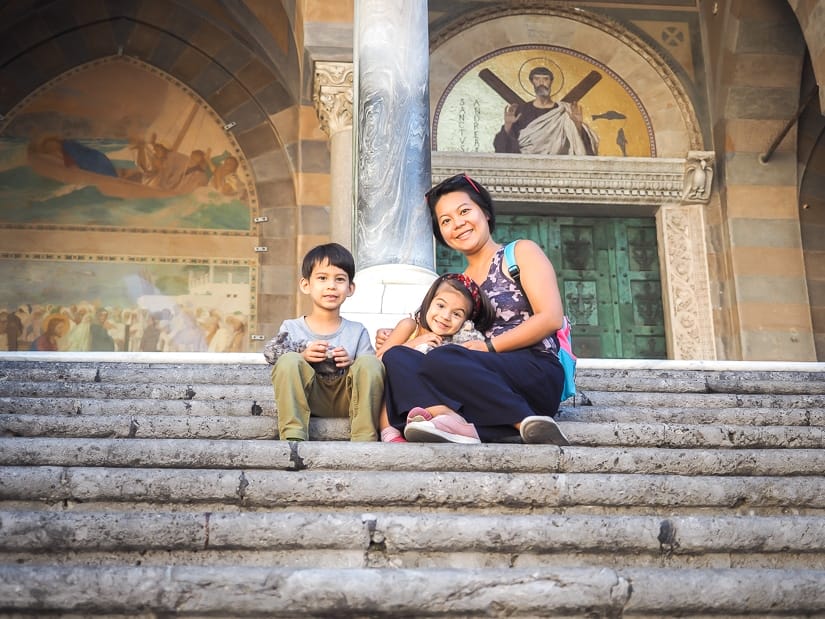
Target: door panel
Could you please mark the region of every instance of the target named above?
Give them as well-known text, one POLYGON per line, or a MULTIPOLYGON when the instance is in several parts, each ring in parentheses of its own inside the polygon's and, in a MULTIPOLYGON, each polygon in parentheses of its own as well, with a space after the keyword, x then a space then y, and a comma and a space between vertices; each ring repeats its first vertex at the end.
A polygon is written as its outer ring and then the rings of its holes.
MULTIPOLYGON (((630 219, 570 217, 549 217, 530 215, 498 215, 495 238, 503 243, 520 238, 531 238, 542 247, 555 267, 562 300, 573 327, 574 353, 583 358, 666 358, 666 348, 655 223, 654 219, 630 219)), ((438 272, 462 271, 467 264, 462 255, 439 245, 436 255, 438 272)))

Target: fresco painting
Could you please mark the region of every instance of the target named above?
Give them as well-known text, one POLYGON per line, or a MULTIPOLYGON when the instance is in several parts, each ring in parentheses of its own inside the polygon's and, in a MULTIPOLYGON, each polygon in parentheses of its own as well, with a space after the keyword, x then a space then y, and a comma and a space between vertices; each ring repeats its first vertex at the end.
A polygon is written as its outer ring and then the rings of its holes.
POLYGON ((530 45, 505 48, 481 57, 458 74, 439 101, 434 116, 433 149, 443 151, 516 153, 520 154, 635 157, 656 157, 656 149, 651 123, 640 101, 620 77, 604 65, 585 55, 570 49, 548 45, 530 45))
POLYGON ((255 264, 246 261, 228 260, 32 254, 20 256, 0 255, 0 277, 4 283, 0 293, 0 350, 155 352, 248 352, 250 322, 255 320, 253 298, 257 277, 255 264))
POLYGON ((117 57, 88 64, 49 83, 17 106, 0 126, 0 225, 44 224, 141 229, 197 229, 249 231, 254 213, 253 184, 239 149, 213 112, 172 79, 134 59, 117 57))
POLYGON ((0 252, 0 350, 155 352, 247 352, 250 329, 254 328, 257 261, 230 256, 189 256, 182 258, 157 255, 177 235, 255 236, 251 227, 256 207, 253 178, 239 147, 215 113, 176 79, 136 59, 117 56, 82 65, 43 85, 0 120, 0 229, 26 229, 34 247, 24 253, 0 252), (65 250, 64 234, 71 230, 88 232, 84 253, 65 250), (123 245, 129 255, 101 255, 94 247, 118 245, 121 233, 139 233, 123 245))

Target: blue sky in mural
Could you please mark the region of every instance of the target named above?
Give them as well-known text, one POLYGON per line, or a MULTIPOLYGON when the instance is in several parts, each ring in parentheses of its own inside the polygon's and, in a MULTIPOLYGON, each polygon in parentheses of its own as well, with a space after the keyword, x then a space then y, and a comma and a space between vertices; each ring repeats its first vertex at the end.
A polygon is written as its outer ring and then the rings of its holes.
MULTIPOLYGON (((236 230, 248 230, 250 226, 249 207, 240 197, 224 195, 207 186, 173 196, 118 197, 124 193, 129 194, 138 184, 124 179, 104 177, 90 173, 79 175, 78 182, 62 182, 35 171, 27 159, 27 140, 0 138, 0 222, 17 224, 81 225, 144 228, 182 228, 236 230)), ((134 162, 123 155, 128 154, 128 142, 120 140, 97 140, 81 140, 84 145, 107 155, 116 169, 125 171, 134 168, 134 162)), ((211 158, 214 165, 220 165, 226 153, 211 158)))

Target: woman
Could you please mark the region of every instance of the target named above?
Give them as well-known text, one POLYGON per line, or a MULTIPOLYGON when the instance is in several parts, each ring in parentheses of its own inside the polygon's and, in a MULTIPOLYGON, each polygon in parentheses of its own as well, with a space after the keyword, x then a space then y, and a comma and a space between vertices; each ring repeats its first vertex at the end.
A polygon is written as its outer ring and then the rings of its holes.
POLYGON ((396 346, 383 355, 386 372, 385 394, 390 424, 402 431, 409 441, 474 443, 485 442, 510 442, 520 437, 526 443, 569 444, 552 418, 558 410, 563 380, 563 371, 557 357, 557 345, 552 336, 562 326, 563 311, 554 269, 540 247, 528 239, 516 243, 515 255, 521 274, 521 287, 509 277, 503 264, 504 248, 490 236, 495 228, 495 213, 489 192, 464 173, 442 181, 426 194, 434 235, 438 241, 462 253, 467 259, 466 274, 487 294, 496 311, 494 323, 486 333, 486 340, 440 347, 425 355, 411 348, 396 346))

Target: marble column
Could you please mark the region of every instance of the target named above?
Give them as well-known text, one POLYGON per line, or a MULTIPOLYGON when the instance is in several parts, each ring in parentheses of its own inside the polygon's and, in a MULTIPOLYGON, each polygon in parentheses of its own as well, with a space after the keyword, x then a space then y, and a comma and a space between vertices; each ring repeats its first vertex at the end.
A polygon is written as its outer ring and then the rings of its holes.
POLYGON ((429 76, 428 10, 426 0, 356 0, 355 13, 356 122, 354 130, 356 166, 356 295, 341 308, 345 313, 362 321, 372 330, 379 326, 393 326, 398 318, 415 310, 434 277, 434 244, 424 194, 431 182, 431 157, 428 84, 429 76))
POLYGON ((353 65, 348 62, 332 62, 318 61, 315 65, 313 100, 322 130, 328 135, 330 140, 331 188, 330 239, 352 250, 354 246, 353 221, 352 129, 353 123, 353 65))

